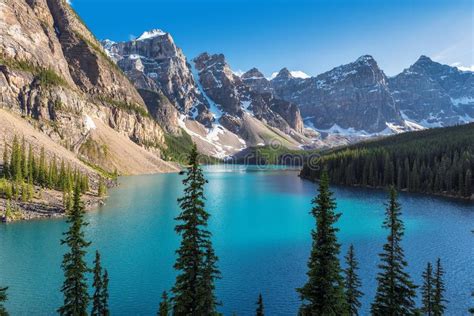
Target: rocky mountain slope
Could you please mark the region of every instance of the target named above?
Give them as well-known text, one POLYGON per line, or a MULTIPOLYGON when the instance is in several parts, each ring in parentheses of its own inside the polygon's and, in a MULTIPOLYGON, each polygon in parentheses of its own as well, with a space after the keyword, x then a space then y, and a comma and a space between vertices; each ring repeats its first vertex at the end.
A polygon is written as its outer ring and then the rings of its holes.
POLYGON ((434 127, 447 126, 466 123, 474 120, 474 73, 461 71, 456 68, 434 62, 429 57, 421 56, 414 64, 400 74, 392 78, 389 78, 388 84, 396 104, 404 118, 415 121, 426 127, 434 127))
POLYGON ((109 55, 127 75, 141 94, 153 116, 169 132, 179 135, 182 129, 192 136, 201 151, 214 156, 224 157, 237 152, 247 147, 268 144, 274 140, 288 147, 297 147, 311 142, 304 134, 304 128, 299 109, 295 104, 276 98, 273 94, 254 91, 232 72, 223 55, 215 55, 203 54, 192 60, 187 60, 180 48, 176 46, 170 34, 159 30, 151 30, 144 33, 135 40, 117 43, 106 39, 102 43, 109 55))
POLYGON ((385 75, 371 56, 362 56, 353 63, 334 68, 330 71, 309 79, 292 78, 288 71, 282 70, 272 81, 275 93, 285 99, 294 102, 300 106, 303 115, 308 124, 312 124, 322 130, 327 130, 340 128, 344 130, 352 129, 369 133, 380 132, 387 128, 387 123, 400 125, 404 123, 395 108, 395 104, 387 85, 387 79, 385 75))
POLYGON ((151 117, 141 96, 125 75, 107 55, 99 43, 68 4, 63 0, 5 0, 0 3, 0 87, 0 106, 34 126, 36 131, 44 134, 82 159, 110 171, 117 170, 124 173, 141 173, 177 170, 174 166, 162 161, 159 157, 161 148, 165 147, 164 131, 151 117), (143 155, 142 147, 146 147, 156 160, 151 159, 148 165, 132 160, 125 163, 118 158, 125 155, 124 147, 138 157, 143 155), (119 137, 124 137, 126 144, 109 151, 109 141, 119 137), (100 133, 106 128, 107 133, 100 133))
POLYGON ((195 140, 212 148, 211 154, 223 156, 237 152, 245 147, 267 145, 273 140, 288 147, 306 147, 333 146, 357 141, 368 137, 386 135, 436 126, 445 126, 473 121, 474 87, 472 73, 436 63, 423 56, 412 66, 393 78, 388 78, 372 56, 366 55, 351 63, 337 67, 315 77, 299 76, 285 68, 269 79, 255 67, 240 76, 233 72, 224 55, 204 53, 191 60, 187 60, 182 51, 177 47, 169 34, 158 30, 152 30, 132 41, 122 43, 102 42, 109 54, 125 72, 138 89, 156 118, 168 131, 179 132, 179 127, 184 128, 195 140), (227 136, 219 140, 219 135, 227 136), (229 138, 233 139, 229 145, 229 138))
POLYGON ((172 136, 176 140, 189 134, 203 153, 222 158, 250 147, 276 144, 291 148, 308 148, 343 144, 363 138, 431 127, 465 123, 473 120, 474 90, 473 74, 434 62, 423 56, 413 65, 395 77, 388 78, 370 55, 363 56, 352 63, 340 66, 315 77, 297 76, 284 67, 273 79, 268 79, 255 67, 239 77, 233 72, 224 55, 204 53, 193 59, 188 59, 169 34, 160 30, 147 31, 135 40, 124 42, 98 41, 64 0, 4 0, 0 5, 0 106, 25 119, 39 132, 43 133, 87 162, 109 170, 117 169, 125 173, 137 173, 175 170, 174 166, 160 159, 172 136), (135 157, 132 161, 116 157, 135 157))
POLYGON ((455 125, 474 121, 474 73, 461 71, 456 68, 434 62, 426 56, 421 56, 417 62, 397 76, 388 78, 379 67, 373 57, 366 55, 349 64, 340 66, 315 77, 307 78, 295 78, 288 69, 284 68, 271 80, 267 79, 258 70, 253 69, 243 75, 241 79, 255 90, 263 92, 271 92, 283 99, 294 103, 299 106, 306 125, 322 132, 351 136, 364 136, 383 135, 424 128, 455 125))

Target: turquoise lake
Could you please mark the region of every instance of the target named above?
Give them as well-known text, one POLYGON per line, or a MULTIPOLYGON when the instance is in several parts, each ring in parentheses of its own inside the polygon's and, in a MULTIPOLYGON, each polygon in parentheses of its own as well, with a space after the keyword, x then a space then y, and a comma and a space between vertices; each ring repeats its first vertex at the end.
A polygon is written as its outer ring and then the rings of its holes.
MULTIPOLYGON (((223 278, 217 284, 217 294, 223 305, 219 308, 224 314, 253 315, 258 294, 263 294, 266 315, 295 315, 300 304, 295 289, 306 282, 306 265, 311 245, 310 232, 315 222, 309 213, 316 188, 315 184, 299 179, 297 171, 276 168, 261 170, 254 168, 213 166, 206 168, 206 176, 210 183, 206 186, 207 208, 211 214, 210 227, 223 278)), ((92 256, 97 248, 102 253, 103 263, 110 275, 110 303, 113 315, 155 315, 162 291, 169 290, 174 282, 175 273, 172 268, 180 238, 174 233, 175 218, 179 211, 176 200, 182 193, 181 176, 177 174, 120 177, 120 186, 111 190, 106 205, 86 215, 89 225, 86 230, 87 238, 92 242, 88 262, 92 265, 92 256)), ((406 231, 403 243, 411 274, 417 285, 421 284, 421 274, 428 260, 433 262, 440 256, 445 268, 448 305, 448 315, 466 315, 469 306, 474 306, 474 300, 469 296, 474 286, 474 204, 418 195, 400 194, 406 231)), ((64 220, 41 220, 0 225, 0 285, 9 286, 9 300, 6 306, 12 315, 51 315, 63 301, 59 291, 63 278, 60 266, 64 250, 59 241, 67 227, 64 220)), ((339 211, 343 214, 338 224, 341 230, 338 235, 344 255, 350 243, 354 244, 359 263, 364 292, 362 314, 367 314, 375 292, 378 257, 387 234, 381 227, 384 216, 384 203, 387 195, 382 191, 333 187, 339 211)))

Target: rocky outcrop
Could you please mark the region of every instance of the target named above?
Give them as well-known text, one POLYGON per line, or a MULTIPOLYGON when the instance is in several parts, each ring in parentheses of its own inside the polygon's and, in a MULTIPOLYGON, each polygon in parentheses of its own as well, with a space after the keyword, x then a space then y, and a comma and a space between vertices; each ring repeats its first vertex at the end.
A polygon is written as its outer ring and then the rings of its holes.
POLYGON ((421 56, 414 64, 398 75, 388 80, 389 86, 394 99, 397 106, 403 114, 405 118, 418 122, 422 125, 427 127, 438 126, 445 126, 466 123, 474 120, 474 73, 461 71, 456 68, 434 62, 429 57, 421 56))
POLYGON ((81 147, 90 137, 91 127, 91 117, 104 123, 116 133, 121 134, 159 155, 158 148, 165 146, 163 130, 149 114, 141 96, 123 73, 108 56, 99 43, 89 31, 69 5, 64 0, 31 0, 25 1, 5 0, 0 7, 2 17, 0 21, 0 106, 27 118, 29 122, 56 142, 78 154, 81 147))
POLYGON ((322 131, 341 134, 370 136, 440 126, 446 126, 474 121, 474 73, 461 71, 456 68, 434 62, 426 56, 421 56, 417 62, 397 76, 388 79, 371 56, 365 55, 352 63, 344 65, 312 78, 295 78, 288 69, 284 68, 270 82, 271 88, 267 88, 263 80, 248 80, 254 90, 271 89, 278 97, 299 105, 307 126, 322 131))
POLYGON ((165 130, 165 131, 174 135, 178 135, 181 134, 181 130, 179 127, 179 112, 175 107, 161 91, 157 89, 151 90, 139 89, 139 92, 146 103, 148 107, 150 113, 159 123, 165 130))
POLYGON ((254 139, 247 130, 242 130, 246 125, 241 122, 245 114, 250 115, 266 124, 279 130, 288 135, 304 132, 301 116, 297 106, 286 101, 277 98, 270 92, 264 92, 264 89, 258 89, 255 85, 256 79, 262 83, 266 80, 258 70, 254 69, 248 72, 241 77, 235 75, 222 54, 211 55, 204 53, 193 60, 199 75, 199 80, 205 93, 215 104, 215 115, 224 126, 230 130, 245 136, 245 140, 254 139))
MULTIPOLYGON (((248 136, 252 133, 244 129, 247 125, 242 122, 245 113, 250 113, 253 117, 269 127, 276 128, 291 137, 304 131, 301 115, 297 106, 273 96, 270 83, 257 69, 253 69, 240 77, 234 74, 222 54, 211 55, 204 53, 188 63, 182 51, 174 42, 170 34, 159 30, 152 30, 131 41, 118 43, 108 40, 102 41, 102 45, 139 90, 154 118, 170 133, 180 133, 180 129, 188 125, 196 130, 187 130, 196 142, 202 135, 202 129, 188 120, 196 120, 212 133, 216 124, 222 124, 226 131, 233 133, 247 140, 259 138, 248 136), (167 103, 163 96, 171 102, 167 103)), ((304 139, 298 135, 299 140, 304 139)))
MULTIPOLYGON (((195 81, 190 67, 181 49, 177 47, 170 34, 159 30, 145 32, 135 40, 117 43, 107 40, 102 42, 111 57, 117 62, 119 66, 127 75, 138 89, 154 91, 167 97, 179 112, 197 119, 205 125, 210 126, 212 119, 208 112, 209 105, 199 90, 198 85, 195 81)), ((159 119, 164 122, 167 118, 159 119)), ((155 104, 160 100, 153 100, 155 104)))
POLYGON ((298 104, 307 123, 321 130, 327 130, 337 126, 341 129, 351 129, 371 133, 380 132, 387 128, 387 123, 403 125, 403 122, 396 108, 387 84, 387 79, 385 75, 371 56, 362 56, 355 62, 335 68, 316 77, 307 79, 294 78, 287 69, 282 69, 272 82, 275 93, 283 99, 298 104))
POLYGON ((53 26, 62 48, 63 53, 69 66, 70 73, 75 83, 79 87, 85 92, 92 95, 102 96, 135 104, 144 107, 143 101, 131 84, 105 53, 100 44, 81 21, 76 14, 64 0, 47 0, 53 20, 52 28, 53 26))
POLYGON ((259 92, 263 93, 264 92, 272 92, 273 88, 269 80, 256 68, 252 68, 241 76, 242 81, 253 90, 259 92))

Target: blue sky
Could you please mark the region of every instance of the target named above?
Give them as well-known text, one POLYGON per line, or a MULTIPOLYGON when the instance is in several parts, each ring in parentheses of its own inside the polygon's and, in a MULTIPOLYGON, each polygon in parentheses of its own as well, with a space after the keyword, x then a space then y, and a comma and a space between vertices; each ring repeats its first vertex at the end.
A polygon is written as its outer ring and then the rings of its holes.
POLYGON ((474 64, 474 9, 472 0, 71 0, 75 9, 99 39, 108 38, 117 41, 124 41, 149 29, 158 28, 170 33, 189 59, 202 52, 223 53, 234 70, 247 70, 255 66, 267 75, 284 67, 294 70, 301 70, 311 75, 315 75, 342 64, 350 62, 365 54, 373 55, 387 75, 394 75, 413 63, 422 53, 442 63, 470 67, 474 64))

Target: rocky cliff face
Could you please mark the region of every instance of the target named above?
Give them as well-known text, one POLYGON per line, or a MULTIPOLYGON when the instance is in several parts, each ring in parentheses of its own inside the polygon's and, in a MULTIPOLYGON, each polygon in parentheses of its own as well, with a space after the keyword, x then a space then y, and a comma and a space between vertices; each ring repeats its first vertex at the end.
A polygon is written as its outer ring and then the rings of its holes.
MULTIPOLYGON (((387 78, 371 56, 366 55, 361 57, 355 62, 335 68, 332 70, 312 78, 295 78, 288 69, 284 68, 270 81, 249 79, 248 83, 257 91, 271 91, 279 97, 298 105, 307 125, 321 131, 350 135, 379 135, 439 126, 446 126, 474 121, 474 73, 460 71, 456 68, 434 62, 426 56, 421 56, 416 63, 395 77, 387 78)), ((258 77, 253 70, 247 77, 258 77)))
POLYGON ((64 0, 4 0, 0 7, 0 106, 30 119, 35 126, 58 143, 77 153, 90 137, 92 128, 91 118, 102 122, 117 133, 124 135, 136 143, 155 149, 155 153, 159 153, 158 147, 164 145, 163 131, 148 113, 142 97, 111 59, 107 55, 99 43, 83 24, 75 13, 64 0))
POLYGON ((429 58, 425 56, 421 56, 414 64, 400 74, 394 77, 389 79, 389 86, 396 104, 406 119, 415 121, 426 127, 439 126, 445 126, 466 123, 474 120, 474 73, 470 72, 462 72, 456 68, 434 62, 429 58))
POLYGON ((242 127, 239 121, 245 114, 250 115, 266 124, 283 132, 288 135, 292 135, 292 133, 303 133, 303 125, 300 113, 297 106, 286 101, 276 98, 270 91, 265 93, 265 89, 254 89, 249 80, 259 80, 263 85, 266 79, 262 80, 262 75, 256 69, 249 72, 241 78, 233 73, 223 54, 210 55, 205 53, 194 59, 195 66, 199 75, 199 79, 206 94, 215 104, 216 110, 215 117, 224 117, 221 121, 228 129, 244 135, 249 131, 238 131, 242 127))
MULTIPOLYGON (((216 126, 221 124, 223 133, 235 134, 230 138, 243 138, 249 146, 262 143, 262 137, 254 137, 253 124, 243 124, 245 119, 252 119, 260 121, 259 128, 275 128, 286 134, 303 132, 303 123, 297 106, 286 101, 277 99, 271 93, 254 89, 241 78, 234 74, 222 54, 216 55, 202 54, 189 63, 179 47, 177 47, 169 34, 159 30, 144 32, 138 39, 127 42, 117 43, 108 40, 102 41, 103 46, 139 90, 152 114, 168 132, 179 133, 180 128, 184 128, 196 141, 202 140, 203 135, 202 128, 190 121, 195 121, 208 130, 208 136, 212 134, 216 126), (185 122, 198 129, 189 130, 185 122)), ((215 143, 219 147, 235 148, 235 146, 215 143)), ((256 69, 254 76, 263 76, 256 69)), ((251 79, 249 73, 247 79, 251 79)), ((270 130, 269 135, 274 134, 270 130)))
POLYGON ((252 68, 241 76, 242 81, 247 85, 253 89, 254 91, 261 92, 273 92, 273 88, 269 80, 256 68, 252 68))
MULTIPOLYGON (((192 72, 181 49, 177 47, 171 35, 160 30, 152 30, 143 33, 140 37, 132 41, 116 43, 108 40, 102 42, 112 58, 117 62, 119 66, 129 77, 138 89, 146 90, 150 90, 166 96, 168 100, 172 102, 180 113, 195 118, 206 126, 211 127, 212 119, 208 110, 209 106, 207 101, 200 92, 197 84, 194 79, 192 72)), ((161 100, 158 99, 153 101, 155 104, 161 100)), ((162 122, 163 118, 157 118, 162 122)))
POLYGON ((339 129, 346 130, 352 129, 358 131, 364 131, 369 133, 380 132, 387 128, 387 123, 402 125, 403 122, 397 110, 387 84, 387 79, 385 75, 371 56, 363 56, 355 62, 335 68, 330 71, 309 79, 294 78, 287 69, 283 69, 271 82, 276 94, 284 99, 298 104, 307 123, 321 130, 339 129))

